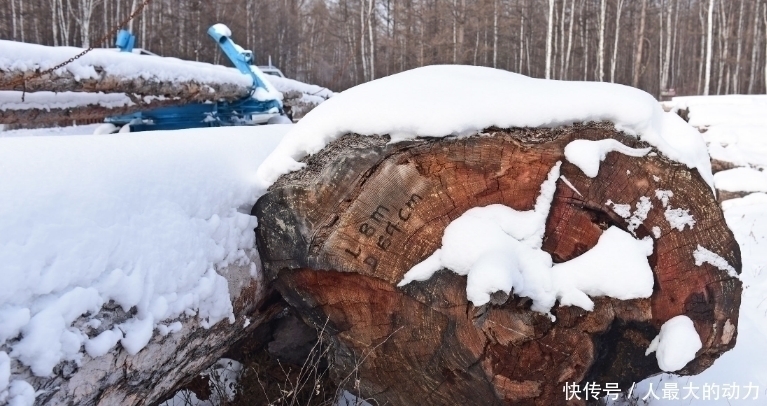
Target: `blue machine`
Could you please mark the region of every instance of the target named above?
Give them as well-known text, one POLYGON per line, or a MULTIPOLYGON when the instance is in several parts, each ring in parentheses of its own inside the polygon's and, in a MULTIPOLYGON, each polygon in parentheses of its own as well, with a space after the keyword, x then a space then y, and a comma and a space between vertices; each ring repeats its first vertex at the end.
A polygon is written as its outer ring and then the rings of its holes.
POLYGON ((116 39, 115 44, 120 50, 120 52, 132 52, 135 42, 135 36, 128 31, 123 29, 118 32, 116 39))
MULTIPOLYGON (((105 129, 96 129, 97 133, 112 132, 119 130, 123 132, 129 131, 170 130, 192 128, 246 125, 252 125, 268 123, 286 123, 293 122, 286 116, 281 100, 271 96, 276 92, 256 66, 252 65, 253 58, 252 51, 245 50, 234 43, 230 38, 231 32, 224 24, 217 24, 208 28, 208 35, 212 37, 238 70, 251 77, 253 82, 250 94, 242 99, 232 102, 191 103, 180 106, 164 107, 125 115, 106 117, 105 129)), ((126 31, 118 34, 116 45, 123 51, 130 52, 134 41, 131 34, 126 31)))

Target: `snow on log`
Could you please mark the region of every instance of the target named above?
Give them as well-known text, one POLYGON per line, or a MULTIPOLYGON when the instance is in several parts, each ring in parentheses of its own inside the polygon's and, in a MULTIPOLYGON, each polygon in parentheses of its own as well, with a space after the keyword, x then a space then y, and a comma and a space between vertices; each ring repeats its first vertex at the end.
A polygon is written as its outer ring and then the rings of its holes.
POLYGON ((740 250, 722 215, 712 191, 705 145, 678 117, 662 112, 654 99, 625 110, 644 93, 619 86, 540 81, 482 68, 436 67, 416 70, 363 85, 329 99, 300 122, 260 169, 262 177, 276 181, 253 209, 259 220, 256 238, 266 274, 288 303, 313 325, 329 324, 334 374, 339 381, 351 374, 358 376, 361 394, 389 404, 567 404, 563 389, 568 383, 617 382, 624 391, 643 378, 672 367, 679 374, 698 374, 735 343, 742 283, 729 270, 741 271, 740 250), (623 147, 588 154, 580 160, 596 159, 597 175, 591 178, 566 158, 565 147, 578 140, 619 142, 623 147), (683 331, 662 326, 679 315, 692 321, 683 331), (694 335, 701 347, 696 351, 673 352, 694 335), (717 261, 699 261, 694 252, 701 246, 717 261), (694 145, 683 153, 669 146, 694 145), (579 118, 601 122, 577 125, 579 118), (433 105, 421 104, 423 96, 433 99, 433 105), (619 284, 626 277, 637 283, 619 284))
POLYGON ((127 114, 138 111, 166 106, 174 106, 179 104, 179 99, 151 96, 128 95, 120 93, 46 92, 26 93, 22 102, 22 92, 14 91, 0 91, 0 124, 35 124, 58 123, 76 120, 102 120, 107 116, 114 115, 127 114))
POLYGON ((284 305, 267 300, 271 292, 264 283, 254 239, 255 219, 237 210, 266 189, 254 179, 257 168, 291 126, 272 125, 255 127, 216 128, 114 135, 110 136, 20 137, 0 138, 0 201, 0 271, 5 281, 0 287, 0 373, 7 378, 0 388, 0 398, 12 404, 140 405, 155 404, 218 360, 233 344, 284 309, 284 305))
POLYGON ((71 47, 54 47, 0 40, 0 90, 70 92, 94 92, 134 94, 146 96, 163 96, 167 98, 178 98, 184 101, 236 100, 250 94, 251 78, 232 68, 198 62, 185 61, 173 58, 118 52, 112 49, 96 49, 67 65, 49 74, 30 78, 38 72, 46 70, 80 53, 83 49, 71 47), (9 85, 22 78, 29 78, 25 84, 9 85))
POLYGON ((300 119, 315 107, 335 94, 328 89, 320 86, 305 83, 295 80, 272 75, 265 75, 265 78, 279 91, 283 94, 283 102, 285 106, 290 108, 293 119, 300 119))

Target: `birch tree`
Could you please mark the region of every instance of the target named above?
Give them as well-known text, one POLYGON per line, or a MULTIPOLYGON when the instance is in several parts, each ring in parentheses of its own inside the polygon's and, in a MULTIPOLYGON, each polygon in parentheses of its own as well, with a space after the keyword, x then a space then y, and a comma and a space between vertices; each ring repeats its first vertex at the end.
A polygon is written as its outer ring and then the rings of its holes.
POLYGON ((711 72, 712 50, 712 41, 713 19, 713 14, 714 0, 709 0, 708 15, 707 19, 706 60, 705 70, 704 89, 704 95, 709 95, 709 89, 711 72))
POLYGON ((600 7, 599 30, 599 39, 597 59, 598 79, 600 82, 604 81, 604 45, 605 41, 606 9, 606 0, 601 0, 600 7))
POLYGON ((743 20, 744 0, 741 0, 740 2, 738 23, 736 36, 737 38, 736 62, 735 69, 733 75, 733 85, 734 93, 740 93, 739 78, 740 74, 741 60, 742 51, 743 33, 743 20))
POLYGON ((671 24, 673 12, 673 2, 668 0, 668 8, 666 11, 666 44, 663 50, 665 53, 662 57, 663 62, 661 70, 661 80, 660 87, 662 91, 667 90, 668 86, 669 75, 671 56, 671 51, 672 29, 671 24))
POLYGON ((563 74, 563 78, 566 78, 569 72, 570 61, 572 46, 573 29, 574 15, 574 0, 572 0, 570 10, 570 18, 568 32, 568 42, 565 57, 565 64, 563 74))
POLYGON ((618 0, 617 5, 615 30, 614 39, 613 54, 611 64, 611 69, 610 82, 615 84, 615 72, 617 63, 618 49, 619 44, 621 11, 623 6, 624 0, 618 0))
POLYGON ((644 40, 644 35, 646 19, 647 0, 642 0, 640 22, 635 39, 636 49, 634 56, 634 62, 632 84, 633 87, 639 87, 639 79, 641 75, 644 40))
POLYGON ((753 29, 752 48, 749 81, 747 93, 751 94, 754 90, 754 86, 756 81, 757 57, 759 47, 760 31, 759 17, 761 0, 756 0, 754 7, 754 12, 753 29))
POLYGON ((81 44, 83 48, 90 48, 90 34, 91 18, 95 7, 99 0, 78 0, 78 8, 77 12, 73 11, 74 9, 71 4, 71 0, 67 0, 67 3, 70 13, 80 28, 81 44))
POLYGON ((553 17, 554 15, 554 0, 548 0, 549 7, 548 20, 548 24, 546 38, 546 51, 545 74, 545 79, 551 79, 551 68, 552 46, 553 17))

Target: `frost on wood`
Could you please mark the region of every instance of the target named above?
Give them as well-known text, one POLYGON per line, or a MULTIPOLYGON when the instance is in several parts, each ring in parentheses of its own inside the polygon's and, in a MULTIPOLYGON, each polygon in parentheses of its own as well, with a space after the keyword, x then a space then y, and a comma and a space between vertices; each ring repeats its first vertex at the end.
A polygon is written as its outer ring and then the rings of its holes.
MULTIPOLYGON (((740 253, 709 186, 696 170, 669 160, 660 151, 636 157, 608 151, 593 179, 565 159, 564 149, 571 141, 613 139, 632 149, 648 148, 648 144, 621 133, 608 124, 576 125, 549 129, 485 129, 480 136, 412 140, 391 144, 387 138, 345 134, 302 162, 280 161, 297 171, 281 176, 253 210, 259 219, 257 240, 267 276, 289 303, 314 325, 328 324, 333 344, 334 374, 339 380, 358 368, 362 394, 390 404, 478 404, 563 404, 562 385, 566 382, 619 382, 622 388, 660 371, 656 360, 644 354, 666 321, 683 314, 690 318, 703 346, 679 372, 685 374, 700 372, 736 343, 733 335, 722 336, 725 323, 736 325, 742 285, 724 271, 706 262, 697 267, 692 253, 700 243, 740 270, 740 253), (441 269, 448 253, 444 245, 450 224, 482 207, 493 212, 488 222, 518 251, 540 247, 539 255, 548 255, 558 278, 571 281, 570 300, 563 295, 549 310, 556 320, 534 309, 537 301, 516 294, 528 287, 525 278, 513 272, 500 289, 480 289, 483 299, 473 302, 466 298, 471 279, 441 269), (606 297, 575 275, 599 253, 600 237, 618 233, 646 248, 638 249, 652 273, 652 296, 606 297), (689 211, 697 226, 673 229, 654 190, 673 190, 672 203, 689 211), (397 286, 417 263, 426 272, 403 287, 397 286), (617 214, 614 204, 628 204, 630 213, 617 214), (541 201, 542 189, 551 183, 551 197, 541 201), (544 212, 540 225, 525 218, 544 212), (550 172, 560 160, 559 175, 550 172)), ((514 263, 503 249, 484 262, 464 265, 485 272, 514 263)), ((608 265, 603 275, 613 275, 608 265)))

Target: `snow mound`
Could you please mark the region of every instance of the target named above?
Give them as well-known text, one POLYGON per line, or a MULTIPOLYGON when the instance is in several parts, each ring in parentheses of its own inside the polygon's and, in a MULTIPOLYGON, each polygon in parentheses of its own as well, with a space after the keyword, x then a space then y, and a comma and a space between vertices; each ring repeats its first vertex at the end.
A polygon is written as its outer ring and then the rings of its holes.
POLYGON ((557 299, 563 305, 573 305, 592 311, 594 304, 588 296, 607 296, 625 300, 652 296, 654 282, 647 258, 653 251, 652 239, 638 240, 614 226, 603 233, 595 247, 577 258, 554 266, 550 255, 541 249, 545 221, 551 205, 555 183, 559 177, 559 165, 555 165, 542 186, 534 210, 521 212, 502 205, 493 205, 471 209, 449 224, 444 233, 441 248, 407 272, 398 286, 403 286, 413 281, 425 281, 441 269, 446 268, 458 274, 467 276, 467 297, 476 307, 490 302, 492 293, 500 291, 508 295, 513 291, 517 295, 532 298, 532 310, 549 314, 557 299))
POLYGON ((582 140, 576 140, 569 143, 565 148, 564 153, 567 160, 578 167, 588 177, 593 178, 598 175, 600 164, 606 157, 609 152, 616 151, 628 156, 637 157, 642 157, 651 151, 651 148, 639 149, 631 148, 614 139, 605 139, 600 141, 582 140))
POLYGON ((287 136, 259 173, 263 179, 272 182, 281 175, 302 166, 296 162, 307 155, 316 153, 333 140, 346 133, 369 135, 389 135, 393 142, 423 137, 469 136, 489 127, 551 127, 591 121, 609 121, 615 123, 617 129, 633 135, 657 148, 670 158, 697 169, 705 180, 713 187, 708 153, 700 134, 675 114, 665 112, 651 95, 637 89, 616 84, 541 80, 491 68, 453 65, 438 65, 414 69, 360 85, 338 94, 314 109, 287 136))
POLYGON ((767 192, 767 173, 750 168, 736 168, 719 172, 714 175, 715 187, 720 190, 735 192, 767 192))
MULTIPOLYGON (((93 105, 108 108, 131 106, 135 104, 125 93, 102 93, 62 92, 58 93, 52 92, 40 92, 26 93, 22 103, 22 92, 18 91, 0 91, 0 111, 17 110, 38 109, 50 111, 52 109, 65 109, 93 105)), ((164 99, 164 97, 159 97, 156 99, 164 99)), ((146 100, 151 101, 151 97, 146 100)))
MULTIPOLYGON (((259 182, 255 171, 291 126, 276 126, 223 128, 94 136, 0 138, 0 202, 0 273, 4 278, 0 290, 0 353, 9 355, 12 362, 27 365, 36 376, 48 376, 60 361, 81 362, 85 352, 92 357, 103 355, 120 343, 127 352, 134 355, 148 343, 157 330, 166 334, 179 330, 181 323, 160 323, 194 315, 205 328, 233 316, 227 281, 220 272, 233 263, 250 269, 255 278, 258 264, 252 262, 256 219, 237 210, 241 205, 252 204, 268 185, 259 182), (99 317, 100 309, 110 301, 134 316, 113 326, 99 317)), ((28 392, 23 385, 10 383, 10 394, 22 398, 28 392)), ((6 382, 4 362, 0 354, 0 385, 6 382)))
POLYGON ((668 372, 676 371, 681 369, 689 362, 695 358, 695 354, 703 345, 691 319, 683 315, 679 315, 665 322, 661 328, 659 335, 654 338, 646 351, 646 355, 656 352, 657 361, 661 370, 668 372))

